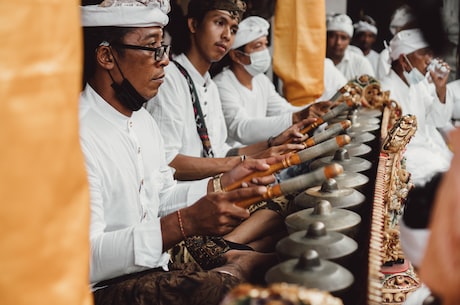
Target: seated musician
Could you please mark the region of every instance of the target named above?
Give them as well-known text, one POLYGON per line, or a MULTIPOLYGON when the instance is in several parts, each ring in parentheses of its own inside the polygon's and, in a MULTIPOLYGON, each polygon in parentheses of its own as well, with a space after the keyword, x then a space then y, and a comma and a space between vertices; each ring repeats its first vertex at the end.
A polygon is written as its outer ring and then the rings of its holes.
POLYGON ((437 128, 443 128, 452 116, 453 105, 451 96, 447 94, 446 86, 448 74, 442 77, 427 69, 429 63, 433 57, 433 53, 424 39, 420 30, 416 29, 409 29, 398 32, 390 42, 390 55, 392 62, 392 69, 387 77, 381 80, 382 89, 390 91, 390 98, 398 102, 402 108, 403 114, 411 114, 416 116, 417 122, 417 130, 414 137, 408 145, 405 154, 407 161, 407 169, 411 174, 412 181, 417 186, 423 186, 434 177, 435 173, 444 172, 449 168, 452 153, 442 135, 437 128))
MULTIPOLYGON (((295 127, 291 130, 269 141, 268 137, 252 145, 233 149, 226 144, 227 132, 218 90, 208 71, 213 63, 221 60, 231 47, 238 29, 238 25, 242 10, 236 5, 242 5, 242 1, 219 0, 211 2, 200 0, 194 0, 189 3, 187 21, 182 32, 177 33, 178 37, 172 37, 172 43, 180 54, 174 57, 174 63, 166 67, 164 84, 156 97, 147 102, 145 106, 157 122, 165 142, 167 162, 175 169, 175 176, 179 181, 192 180, 217 175, 228 170, 240 161, 239 156, 243 155, 256 157, 282 153, 288 150, 303 149, 302 145, 296 144, 280 145, 290 138, 300 139, 304 136, 298 133, 299 128, 295 127), (182 48, 178 47, 179 43, 185 44, 182 48), (217 28, 214 23, 220 24, 217 28)), ((303 125, 314 120, 301 121, 309 117, 307 113, 298 124, 303 125)))
MULTIPOLYGON (((241 0, 219 0, 215 1, 193 0, 189 2, 187 20, 184 31, 177 37, 172 37, 172 43, 186 42, 180 54, 174 57, 174 62, 165 68, 164 82, 157 95, 146 104, 146 109, 150 112, 157 123, 164 140, 166 153, 166 162, 175 169, 175 178, 186 182, 213 176, 226 172, 240 162, 240 156, 248 155, 254 157, 267 156, 305 148, 303 144, 294 142, 306 139, 304 135, 299 132, 303 126, 313 123, 316 119, 307 117, 278 136, 248 146, 231 149, 226 143, 227 133, 218 90, 209 72, 212 63, 221 60, 233 44, 243 10, 241 0), (290 139, 294 139, 293 143, 281 144, 290 139)), ((265 251, 272 251, 278 238, 285 235, 285 227, 282 216, 288 206, 289 201, 283 198, 279 202, 275 200, 255 205, 250 218, 239 226, 229 234, 224 236, 227 241, 243 244, 257 242, 256 250, 265 251)), ((180 250, 173 252, 179 254, 178 259, 181 259, 180 250)))
MULTIPOLYGON (((322 107, 329 109, 330 102, 318 102, 306 107, 296 107, 292 105, 278 93, 269 78, 264 74, 271 64, 272 59, 268 47, 268 36, 269 24, 265 19, 255 16, 250 16, 240 22, 238 31, 235 37, 235 41, 229 52, 218 64, 221 68, 225 66, 224 70, 215 76, 214 80, 218 88, 228 133, 227 143, 233 146, 238 146, 252 144, 269 138, 280 133, 285 129, 306 117, 314 115, 322 107)), ((334 66, 330 60, 325 60, 324 84, 326 89, 319 101, 327 100, 333 96, 347 81, 343 76, 334 66)))
MULTIPOLYGON (((168 21, 169 1, 152 0, 141 2, 125 0, 110 0, 97 5, 85 5, 81 7, 84 31, 85 63, 84 74, 86 85, 80 99, 80 137, 88 174, 91 210, 90 237, 91 248, 90 279, 94 293, 94 304, 126 305, 131 304, 219 304, 224 295, 234 286, 251 278, 255 269, 267 267, 276 262, 274 255, 251 251, 229 250, 223 254, 225 261, 222 265, 207 271, 192 263, 185 265, 171 265, 166 250, 191 235, 221 235, 229 232, 249 216, 248 210, 234 205, 237 201, 257 196, 267 191, 265 186, 253 186, 223 193, 216 193, 209 178, 190 185, 178 185, 173 179, 173 175, 164 158, 164 149, 161 135, 153 118, 142 106, 145 100, 154 96, 163 82, 164 68, 169 63, 167 46, 162 45, 163 27, 168 21)), ((269 166, 268 160, 248 160, 221 177, 231 182, 256 171, 265 171, 269 166)), ((271 183, 275 179, 270 176, 259 178, 261 184, 271 183)))

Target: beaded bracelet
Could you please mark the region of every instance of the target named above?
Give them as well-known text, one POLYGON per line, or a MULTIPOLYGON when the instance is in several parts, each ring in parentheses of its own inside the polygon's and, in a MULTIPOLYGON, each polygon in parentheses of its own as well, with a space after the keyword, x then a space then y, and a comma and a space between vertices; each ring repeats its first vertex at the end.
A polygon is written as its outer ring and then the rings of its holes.
POLYGON ((183 238, 186 239, 187 237, 185 233, 181 216, 181 214, 180 210, 177 210, 176 212, 178 220, 180 230, 183 238))

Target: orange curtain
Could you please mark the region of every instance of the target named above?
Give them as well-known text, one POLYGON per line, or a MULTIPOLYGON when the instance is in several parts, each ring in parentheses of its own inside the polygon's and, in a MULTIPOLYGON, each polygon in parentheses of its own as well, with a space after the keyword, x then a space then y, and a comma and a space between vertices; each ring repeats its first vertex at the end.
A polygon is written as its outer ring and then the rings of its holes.
POLYGON ((305 105, 312 102, 322 94, 324 87, 323 79, 324 69, 324 63, 326 48, 325 4, 324 0, 284 0, 277 1, 274 22, 274 48, 273 65, 274 71, 280 78, 283 82, 283 92, 285 97, 293 104, 299 106, 305 105))
POLYGON ((79 144, 78 129, 78 98, 81 87, 82 58, 79 7, 80 1, 72 0, 16 0, 0 2, 0 103, 0 121, 2 125, 0 132, 0 186, 1 190, 0 225, 0 305, 43 305, 56 304, 75 305, 92 304, 92 299, 88 288, 89 260, 89 198, 83 159, 79 144))

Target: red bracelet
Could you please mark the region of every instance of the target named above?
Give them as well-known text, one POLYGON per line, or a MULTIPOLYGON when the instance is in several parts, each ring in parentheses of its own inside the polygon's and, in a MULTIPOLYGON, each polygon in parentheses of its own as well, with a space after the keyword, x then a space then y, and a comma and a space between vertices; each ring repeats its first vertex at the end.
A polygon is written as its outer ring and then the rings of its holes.
POLYGON ((182 220, 180 210, 177 210, 176 212, 177 214, 179 226, 181 233, 184 239, 188 238, 187 237, 185 233, 182 220))

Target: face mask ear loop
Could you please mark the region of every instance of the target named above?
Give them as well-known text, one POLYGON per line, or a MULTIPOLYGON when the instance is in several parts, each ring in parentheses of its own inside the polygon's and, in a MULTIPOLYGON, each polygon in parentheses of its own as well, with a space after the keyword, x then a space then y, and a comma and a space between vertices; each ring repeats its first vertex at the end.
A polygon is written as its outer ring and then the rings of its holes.
MULTIPOLYGON (((117 67, 123 79, 125 79, 125 77, 118 63, 118 62, 113 54, 113 52, 111 51, 115 64, 117 67)), ((113 82, 115 82, 114 79, 111 74, 110 71, 108 71, 111 78, 113 82)), ((111 48, 113 47, 109 46, 111 50, 113 49, 111 48)))
POLYGON ((115 83, 115 81, 109 70, 107 70, 108 73, 113 83, 115 83))
POLYGON ((252 63, 250 54, 245 53, 245 52, 238 50, 235 51, 237 52, 244 55, 245 56, 249 57, 250 62, 248 63, 251 64, 252 63))
MULTIPOLYGON (((414 70, 414 68, 409 60, 406 55, 407 54, 403 54, 404 57, 406 61, 409 65, 411 68, 411 72, 413 68, 414 70)), ((409 70, 408 72, 410 72, 409 70)))

